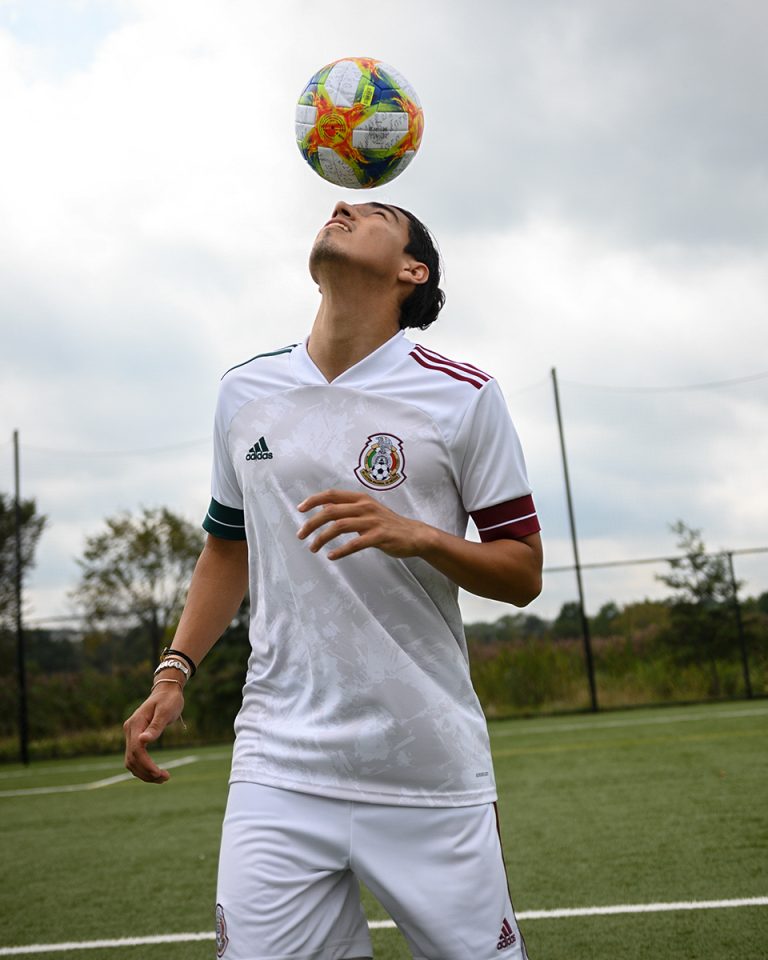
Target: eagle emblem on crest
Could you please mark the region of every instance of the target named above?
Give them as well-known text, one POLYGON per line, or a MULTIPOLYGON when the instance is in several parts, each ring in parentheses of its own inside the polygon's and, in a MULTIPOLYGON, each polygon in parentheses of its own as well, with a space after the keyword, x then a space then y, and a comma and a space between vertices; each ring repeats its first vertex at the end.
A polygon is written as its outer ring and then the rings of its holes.
POLYGON ((401 484, 406 478, 405 469, 405 459, 402 440, 393 434, 377 433, 369 436, 360 454, 358 467, 354 471, 356 476, 361 483, 371 489, 391 489, 401 484))

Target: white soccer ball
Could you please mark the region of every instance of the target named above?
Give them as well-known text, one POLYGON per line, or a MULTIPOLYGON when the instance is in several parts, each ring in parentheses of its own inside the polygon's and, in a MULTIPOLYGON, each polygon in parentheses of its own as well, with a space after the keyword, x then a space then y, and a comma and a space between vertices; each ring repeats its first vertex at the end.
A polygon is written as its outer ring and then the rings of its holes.
POLYGON ((408 166, 420 145, 423 131, 423 112, 417 95, 406 79, 395 69, 377 60, 369 58, 348 58, 326 65, 313 76, 302 92, 296 108, 296 137, 299 148, 307 163, 324 179, 343 187, 369 188, 391 181, 408 166))

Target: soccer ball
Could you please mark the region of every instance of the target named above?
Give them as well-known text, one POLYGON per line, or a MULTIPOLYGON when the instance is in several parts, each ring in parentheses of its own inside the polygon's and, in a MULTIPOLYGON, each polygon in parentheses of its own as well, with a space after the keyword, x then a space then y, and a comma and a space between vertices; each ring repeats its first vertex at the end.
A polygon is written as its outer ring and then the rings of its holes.
POLYGON ((380 453, 375 457, 371 466, 370 471, 374 479, 379 482, 385 482, 389 477, 391 470, 391 465, 389 459, 384 455, 380 453))
POLYGON ((369 58, 346 58, 324 66, 312 77, 299 98, 296 110, 296 137, 299 148, 305 159, 320 176, 337 185, 350 188, 368 188, 378 186, 392 180, 406 168, 419 148, 423 131, 423 114, 418 97, 408 81, 395 69, 377 60, 369 58))

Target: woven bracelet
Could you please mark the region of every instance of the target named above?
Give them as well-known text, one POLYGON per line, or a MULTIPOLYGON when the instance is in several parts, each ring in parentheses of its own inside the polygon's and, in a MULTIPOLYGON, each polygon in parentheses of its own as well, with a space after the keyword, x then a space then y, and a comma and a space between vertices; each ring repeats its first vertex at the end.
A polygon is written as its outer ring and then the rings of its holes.
POLYGON ((192 672, 192 676, 194 676, 197 670, 196 664, 194 662, 187 654, 181 651, 169 647, 164 649, 161 655, 161 660, 171 655, 179 657, 185 661, 189 666, 192 672))

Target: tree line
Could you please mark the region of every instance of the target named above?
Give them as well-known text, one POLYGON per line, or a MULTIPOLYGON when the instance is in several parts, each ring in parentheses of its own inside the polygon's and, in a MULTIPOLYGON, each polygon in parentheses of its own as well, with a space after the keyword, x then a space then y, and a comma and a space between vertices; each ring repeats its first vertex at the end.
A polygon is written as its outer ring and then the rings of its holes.
MULTIPOLYGON (((78 629, 26 630, 31 737, 45 754, 119 748, 121 720, 145 697, 152 670, 162 647, 171 642, 204 536, 201 529, 166 508, 144 509, 107 518, 101 531, 87 538, 78 565, 81 572, 70 601, 82 620, 78 629)), ((744 694, 744 664, 738 653, 740 639, 748 652, 751 683, 757 693, 768 693, 768 593, 741 599, 726 556, 708 553, 701 532, 679 521, 672 526, 682 557, 668 561, 668 569, 657 577, 671 591, 666 599, 619 605, 609 601, 590 620, 601 706, 739 696, 744 694)), ((580 639, 581 625, 578 602, 566 602, 552 621, 524 611, 504 616, 492 623, 466 624, 474 685, 489 717, 550 710, 584 709, 588 705, 580 639)), ((239 702, 249 652, 247 597, 231 626, 209 655, 190 688, 185 716, 191 737, 201 740, 228 738, 239 702)), ((15 679, 15 519, 12 500, 0 493, 0 759, 15 759, 16 688, 15 679)), ((47 522, 31 499, 22 503, 22 570, 25 578, 34 565, 35 549, 47 522)))

